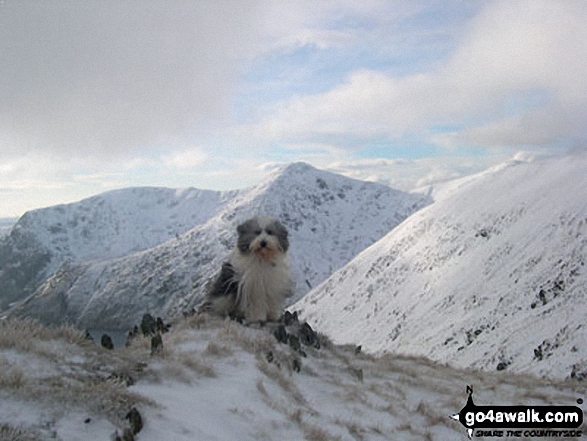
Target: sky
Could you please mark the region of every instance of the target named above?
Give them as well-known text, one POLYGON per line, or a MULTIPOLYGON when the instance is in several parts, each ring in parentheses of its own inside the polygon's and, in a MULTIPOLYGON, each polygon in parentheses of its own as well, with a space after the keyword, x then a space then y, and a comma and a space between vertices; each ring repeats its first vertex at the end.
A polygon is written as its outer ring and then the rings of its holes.
POLYGON ((442 0, 364 1, 344 0, 302 0, 291 2, 260 0, 124 0, 0 0, 0 217, 20 216, 29 209, 74 201, 112 189, 135 186, 193 187, 215 189, 234 189, 254 185, 278 165, 298 160, 351 177, 380 182, 406 191, 483 170, 524 151, 524 157, 562 154, 587 147, 587 26, 587 2, 580 0, 442 0))

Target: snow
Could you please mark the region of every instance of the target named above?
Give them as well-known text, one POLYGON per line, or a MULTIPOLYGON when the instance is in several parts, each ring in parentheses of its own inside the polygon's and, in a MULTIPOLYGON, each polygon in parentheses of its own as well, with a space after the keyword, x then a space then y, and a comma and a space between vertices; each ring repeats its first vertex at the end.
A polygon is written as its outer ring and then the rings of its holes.
MULTIPOLYGON (((375 242, 415 211, 430 203, 430 198, 397 191, 379 184, 359 181, 316 169, 304 163, 294 163, 277 170, 256 186, 245 190, 216 194, 212 208, 200 207, 202 221, 165 241, 149 246, 161 239, 150 236, 147 249, 115 258, 87 259, 102 252, 128 234, 125 245, 116 245, 118 250, 131 248, 130 243, 139 243, 152 232, 139 218, 151 219, 150 210, 166 210, 170 190, 147 190, 145 195, 138 189, 111 193, 61 209, 68 220, 83 207, 90 207, 98 220, 94 227, 100 246, 91 242, 94 252, 75 232, 87 228, 80 223, 71 231, 64 229, 63 236, 71 260, 60 263, 61 267, 46 277, 30 298, 17 308, 17 314, 39 318, 47 323, 74 323, 83 328, 127 328, 146 312, 168 317, 176 316, 195 306, 202 300, 207 285, 235 245, 237 223, 261 213, 279 218, 290 231, 290 260, 296 285, 294 301, 300 298, 365 248, 375 242), (113 199, 126 202, 117 204, 125 209, 124 222, 113 217, 105 221, 101 211, 110 205, 99 201, 113 199), (144 214, 135 207, 150 203, 144 214), (155 203, 154 193, 160 197, 161 203, 155 203)), ((58 243, 55 237, 48 243, 45 225, 54 224, 56 220, 33 223, 33 219, 46 214, 36 212, 19 221, 18 229, 30 228, 30 234, 46 245, 58 243)), ((190 200, 183 191, 173 190, 173 196, 184 202, 205 198, 194 190, 187 192, 194 195, 190 200)), ((190 206, 188 211, 175 219, 185 219, 179 224, 186 226, 189 211, 196 210, 190 206)), ((50 267, 59 261, 52 246, 50 267)), ((58 206, 48 214, 59 213, 58 206)), ((161 219, 174 217, 168 214, 161 219)))
POLYGON ((587 198, 583 189, 587 187, 587 155, 576 155, 568 157, 545 159, 527 163, 515 161, 454 183, 445 189, 434 203, 413 215, 375 244, 364 251, 292 307, 301 311, 307 319, 339 343, 361 344, 371 353, 389 352, 425 356, 457 366, 488 370, 500 368, 555 378, 567 378, 575 368, 586 368, 587 314, 587 273, 584 266, 587 259, 587 198))
POLYGON ((466 439, 465 428, 449 417, 465 406, 467 385, 474 385, 476 404, 543 404, 574 405, 582 390, 578 382, 558 382, 507 373, 485 373, 448 367, 422 358, 393 355, 378 357, 356 352, 354 347, 334 345, 321 336, 321 349, 303 346, 306 357, 274 339, 270 328, 246 327, 231 321, 198 316, 174 322, 171 332, 163 334, 164 349, 161 354, 149 356, 148 338, 138 337, 130 346, 109 351, 78 338, 64 338, 53 331, 29 324, 30 344, 22 345, 22 335, 14 335, 17 348, 0 345, 0 354, 19 352, 34 356, 35 339, 52 339, 60 349, 41 356, 58 371, 53 377, 38 377, 33 367, 22 366, 25 387, 15 388, 0 380, 0 430, 18 430, 34 439, 55 439, 64 440, 107 439, 129 427, 124 415, 133 407, 139 411, 144 425, 134 439, 141 441, 169 439, 186 440, 375 440, 466 439), (50 386, 68 380, 87 385, 84 400, 50 386), (119 384, 113 389, 108 373, 126 371, 133 376, 134 384, 127 386, 119 384), (291 369, 294 358, 302 363, 299 373, 291 369), (36 388, 45 389, 41 400, 32 395, 36 388), (112 390, 105 401, 103 388, 112 390), (137 363, 143 363, 140 371, 136 369, 137 363), (274 358, 267 359, 270 350, 274 358))

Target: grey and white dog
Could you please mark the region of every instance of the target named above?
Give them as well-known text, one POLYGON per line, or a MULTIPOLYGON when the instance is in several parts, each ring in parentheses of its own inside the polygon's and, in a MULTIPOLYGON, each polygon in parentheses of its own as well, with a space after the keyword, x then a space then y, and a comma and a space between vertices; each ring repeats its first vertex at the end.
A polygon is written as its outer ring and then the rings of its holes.
POLYGON ((276 321, 282 313, 284 300, 293 294, 293 281, 287 255, 289 244, 287 229, 276 219, 264 216, 257 216, 237 226, 238 237, 235 249, 223 265, 219 274, 208 292, 202 309, 217 315, 235 317, 249 322, 276 321))

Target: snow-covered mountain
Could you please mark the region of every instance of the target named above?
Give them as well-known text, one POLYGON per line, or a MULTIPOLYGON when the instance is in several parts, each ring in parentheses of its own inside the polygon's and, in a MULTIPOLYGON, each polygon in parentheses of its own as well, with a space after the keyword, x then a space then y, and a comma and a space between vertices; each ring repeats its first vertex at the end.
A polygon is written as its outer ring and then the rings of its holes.
POLYGON ((51 275, 65 262, 78 262, 119 257, 135 251, 146 249, 185 232, 192 227, 205 221, 217 213, 223 203, 234 196, 235 192, 219 192, 189 188, 179 190, 160 188, 131 188, 112 191, 74 203, 35 210, 25 213, 5 235, 0 237, 0 284, 3 288, 0 294, 0 311, 10 303, 20 299, 33 292, 39 283, 51 275))
POLYGON ((361 344, 368 351, 420 355, 461 367, 534 373, 542 376, 564 378, 587 369, 587 192, 587 154, 525 162, 514 161, 453 183, 438 194, 440 198, 431 205, 416 213, 375 244, 364 251, 292 307, 301 311, 304 318, 333 338, 334 342, 361 344))
MULTIPOLYGON (((95 252, 83 242, 84 234, 67 233, 67 222, 59 221, 62 229, 52 233, 47 226, 54 225, 56 220, 44 221, 43 235, 37 234, 33 237, 51 251, 49 255, 53 259, 56 240, 47 240, 46 235, 61 234, 67 236, 69 262, 61 257, 61 265, 14 313, 36 317, 48 323, 70 322, 85 327, 124 328, 140 319, 146 311, 166 316, 176 315, 200 302, 207 284, 219 269, 222 262, 234 246, 237 223, 260 213, 278 217, 290 230, 290 257, 296 285, 297 300, 365 248, 375 242, 415 211, 428 204, 431 200, 425 196, 404 193, 379 184, 359 181, 316 169, 304 163, 294 163, 277 170, 256 187, 228 193, 198 193, 201 203, 189 207, 181 216, 162 215, 160 225, 153 229, 159 239, 171 238, 151 247, 156 241, 149 232, 141 233, 138 240, 145 250, 110 259, 106 253, 119 245, 108 245, 108 234, 102 232, 95 252), (182 233, 173 228, 186 227, 189 219, 195 226, 182 233), (192 212, 201 213, 201 222, 191 218, 192 212), (170 218, 176 220, 172 227, 168 227, 170 218), (142 236, 148 236, 150 241, 140 241, 142 236)), ((97 228, 114 234, 113 241, 121 240, 125 233, 118 234, 109 221, 103 220, 108 226, 97 228)), ((153 209, 160 210, 171 207, 162 195, 153 209)), ((22 219, 10 235, 26 229, 22 219)), ((147 219, 138 224, 140 229, 156 224, 147 219)), ((131 213, 136 213, 137 202, 129 203, 131 213)), ((129 251, 137 247, 134 243, 122 247, 129 251)), ((124 223, 134 230, 132 220, 124 223)), ((84 231, 84 227, 78 225, 75 231, 84 231)), ((80 210, 73 205, 66 208, 80 210)))

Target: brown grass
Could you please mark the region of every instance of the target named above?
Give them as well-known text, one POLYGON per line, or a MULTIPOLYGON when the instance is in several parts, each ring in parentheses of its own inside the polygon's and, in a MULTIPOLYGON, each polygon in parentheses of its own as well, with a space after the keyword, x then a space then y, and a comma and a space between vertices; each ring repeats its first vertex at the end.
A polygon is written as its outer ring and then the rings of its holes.
POLYGON ((231 355, 234 353, 233 349, 228 346, 228 345, 211 340, 206 347, 205 354, 220 357, 231 355))
POLYGON ((335 436, 330 433, 326 430, 319 427, 315 425, 308 424, 304 424, 301 426, 304 436, 307 441, 332 441, 339 440, 342 438, 339 436, 335 436))
POLYGON ((5 441, 41 441, 42 437, 37 433, 32 431, 15 428, 7 424, 0 424, 0 440, 5 441))
POLYGON ((132 406, 153 405, 151 401, 128 391, 121 377, 138 377, 137 364, 147 357, 137 355, 137 348, 124 351, 108 351, 85 339, 85 333, 67 326, 55 328, 45 327, 35 320, 10 318, 0 323, 0 349, 6 349, 25 356, 12 358, 0 357, 0 389, 13 391, 19 399, 42 402, 49 400, 63 408, 85 409, 89 412, 103 415, 116 425, 124 425, 124 417, 132 406), (49 367, 40 377, 33 369, 25 369, 28 357, 32 357, 40 364, 49 367))
POLYGON ((27 380, 24 373, 21 369, 12 367, 8 367, 4 365, 0 362, 0 389, 21 390, 25 385, 27 380))

